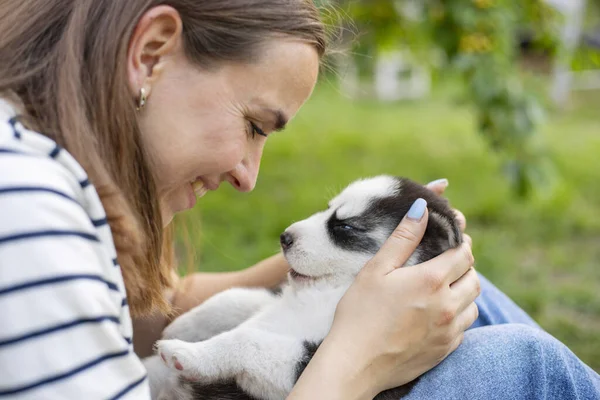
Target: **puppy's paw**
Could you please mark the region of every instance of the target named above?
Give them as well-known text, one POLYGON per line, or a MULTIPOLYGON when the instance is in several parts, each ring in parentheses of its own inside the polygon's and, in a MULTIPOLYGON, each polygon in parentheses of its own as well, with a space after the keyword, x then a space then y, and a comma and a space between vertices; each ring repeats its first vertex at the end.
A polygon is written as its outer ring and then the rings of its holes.
POLYGON ((181 340, 174 339, 172 340, 161 340, 156 343, 157 352, 163 361, 167 366, 180 372, 183 377, 190 380, 194 380, 195 377, 199 375, 198 362, 198 358, 194 356, 196 352, 193 344, 181 341, 181 340))

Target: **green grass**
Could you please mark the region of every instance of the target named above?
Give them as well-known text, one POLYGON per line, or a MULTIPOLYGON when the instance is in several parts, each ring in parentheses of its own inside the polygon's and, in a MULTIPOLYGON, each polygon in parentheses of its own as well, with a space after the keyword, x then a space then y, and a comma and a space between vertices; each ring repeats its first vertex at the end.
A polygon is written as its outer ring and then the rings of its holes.
POLYGON ((547 330, 569 346, 575 353, 596 371, 600 371, 600 121, 598 116, 599 92, 576 97, 567 111, 554 113, 543 129, 543 136, 549 147, 561 178, 552 192, 526 201, 519 201, 512 197, 508 184, 500 172, 500 160, 490 152, 477 132, 469 109, 453 100, 453 90, 443 90, 425 101, 396 104, 378 104, 371 102, 353 102, 343 98, 329 83, 321 85, 287 130, 269 137, 257 186, 251 194, 239 194, 227 186, 205 197, 196 208, 178 219, 189 227, 189 235, 179 231, 179 243, 186 237, 198 251, 196 263, 202 271, 223 271, 243 268, 278 251, 278 236, 292 221, 301 219, 325 207, 329 197, 356 178, 385 173, 407 176, 423 183, 443 176, 451 180, 446 197, 467 216, 479 270, 527 311, 547 330))

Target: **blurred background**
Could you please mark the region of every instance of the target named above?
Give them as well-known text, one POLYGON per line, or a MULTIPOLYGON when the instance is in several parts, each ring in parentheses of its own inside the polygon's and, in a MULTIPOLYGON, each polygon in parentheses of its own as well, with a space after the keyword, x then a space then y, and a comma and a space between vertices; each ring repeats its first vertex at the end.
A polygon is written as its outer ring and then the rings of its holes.
POLYGON ((403 175, 423 183, 443 177, 451 181, 445 196, 466 215, 479 271, 510 296, 548 331, 566 344, 591 367, 600 372, 600 2, 589 0, 343 0, 318 2, 331 29, 336 51, 327 59, 315 93, 286 130, 269 137, 256 190, 243 195, 226 186, 204 197, 194 209, 176 220, 178 257, 183 264, 190 263, 199 271, 225 271, 245 268, 279 251, 278 236, 290 224, 326 207, 327 201, 353 179, 380 174, 403 175), (186 251, 186 245, 194 249, 195 255, 186 251))

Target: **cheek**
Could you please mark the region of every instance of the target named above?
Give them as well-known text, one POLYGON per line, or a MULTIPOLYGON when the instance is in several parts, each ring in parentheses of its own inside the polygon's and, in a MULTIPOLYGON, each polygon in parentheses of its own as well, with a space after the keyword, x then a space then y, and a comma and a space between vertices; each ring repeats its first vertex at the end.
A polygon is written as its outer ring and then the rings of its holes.
POLYGON ((193 164, 196 166, 198 175, 215 174, 221 174, 233 170, 238 163, 243 159, 247 148, 247 140, 245 136, 239 134, 237 135, 224 133, 219 136, 218 131, 213 134, 214 139, 205 146, 197 146, 196 158, 193 164))
POLYGON ((169 191, 181 186, 197 176, 212 175, 219 175, 232 170, 243 158, 246 151, 247 141, 244 132, 235 132, 226 126, 212 125, 205 124, 202 130, 191 133, 187 132, 176 137, 172 137, 163 141, 161 145, 153 146, 161 150, 156 152, 153 157, 159 187, 161 192, 169 191))

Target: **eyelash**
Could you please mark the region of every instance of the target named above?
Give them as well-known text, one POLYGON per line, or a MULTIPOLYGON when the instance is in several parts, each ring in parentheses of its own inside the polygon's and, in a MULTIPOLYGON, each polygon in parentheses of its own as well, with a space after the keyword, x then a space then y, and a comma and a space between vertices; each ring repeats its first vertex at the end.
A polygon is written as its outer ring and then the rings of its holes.
POLYGON ((267 134, 254 123, 250 121, 249 120, 250 128, 250 133, 252 138, 255 138, 257 134, 261 136, 267 137, 267 134))
POLYGON ((341 220, 337 219, 337 211, 335 215, 336 223, 334 224, 334 228, 341 229, 345 231, 365 232, 365 228, 358 226, 355 224, 348 223, 346 220, 341 220))

